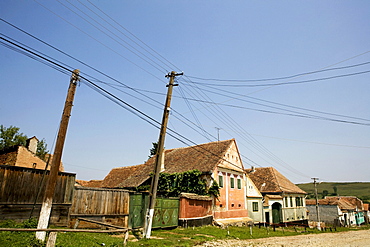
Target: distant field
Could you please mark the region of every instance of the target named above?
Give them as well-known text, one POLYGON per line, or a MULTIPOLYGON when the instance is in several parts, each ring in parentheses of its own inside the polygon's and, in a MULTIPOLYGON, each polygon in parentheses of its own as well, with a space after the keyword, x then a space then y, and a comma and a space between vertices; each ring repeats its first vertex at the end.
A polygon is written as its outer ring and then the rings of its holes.
MULTIPOLYGON (((324 182, 317 184, 318 194, 319 198, 323 198, 325 195, 332 196, 336 195, 343 196, 355 196, 361 199, 366 203, 370 203, 370 182, 324 182)), ((299 187, 308 193, 308 198, 314 198, 314 187, 313 183, 306 183, 304 184, 297 184, 298 188, 299 187)))

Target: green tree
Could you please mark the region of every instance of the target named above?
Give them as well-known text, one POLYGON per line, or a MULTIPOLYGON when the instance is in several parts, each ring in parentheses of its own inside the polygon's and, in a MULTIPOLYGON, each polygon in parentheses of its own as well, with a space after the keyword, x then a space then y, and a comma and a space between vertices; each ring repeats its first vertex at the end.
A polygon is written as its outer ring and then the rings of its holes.
POLYGON ((337 194, 337 190, 338 192, 337 186, 334 185, 333 188, 334 192, 333 195, 336 196, 337 194))
POLYGON ((45 139, 42 139, 42 140, 38 142, 37 146, 36 155, 43 160, 46 161, 47 155, 50 152, 47 149, 47 145, 45 139))
POLYGON ((322 194, 322 198, 326 198, 324 197, 328 196, 329 193, 328 190, 323 190, 322 194))
POLYGON ((150 158, 156 155, 157 153, 158 148, 158 144, 157 142, 153 142, 152 144, 152 148, 150 150, 150 155, 147 157, 150 158))
MULTIPOLYGON (((13 126, 7 127, 9 128, 2 126, 4 125, 0 125, 0 150, 2 150, 10 147, 15 145, 19 145, 26 146, 26 142, 28 138, 25 134, 19 132, 20 128, 13 126)), ((47 153, 48 155, 47 145, 45 139, 42 139, 42 140, 38 142, 36 153, 37 156, 44 160, 45 160, 47 153)))
POLYGON ((11 126, 7 128, 2 125, 0 125, 0 150, 2 150, 6 148, 8 148, 15 145, 21 145, 25 146, 27 141, 28 137, 22 133, 19 133, 20 128, 13 126, 11 126))

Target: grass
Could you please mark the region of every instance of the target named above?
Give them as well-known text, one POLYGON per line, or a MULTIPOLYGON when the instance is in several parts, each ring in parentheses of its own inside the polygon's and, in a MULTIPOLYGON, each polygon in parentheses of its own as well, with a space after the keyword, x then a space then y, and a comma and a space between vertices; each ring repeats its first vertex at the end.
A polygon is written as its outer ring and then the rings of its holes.
MULTIPOLYGON (((202 226, 204 227, 165 229, 152 231, 152 239, 144 239, 138 240, 131 236, 127 245, 128 247, 175 246, 192 246, 213 240, 238 239, 243 239, 262 238, 278 236, 287 236, 320 233, 317 229, 307 229, 306 233, 304 228, 297 227, 277 228, 274 232, 272 227, 267 228, 263 227, 252 227, 252 236, 250 227, 231 227, 224 229, 212 226, 202 226)), ((114 247, 119 247, 123 246, 123 235, 99 233, 75 233, 68 232, 64 233, 58 233, 56 246, 61 247, 70 247, 74 246, 85 247, 101 246, 114 247)), ((0 232, 0 246, 25 247, 40 247, 45 245, 37 241, 34 236, 36 234, 29 232, 15 232, 0 232)), ((30 227, 35 228, 30 222, 22 223, 17 223, 10 221, 0 223, 0 228, 19 228, 30 227)), ((348 231, 348 228, 337 228, 337 231, 348 231)), ((358 229, 370 229, 365 226, 358 229)), ((350 228, 353 230, 358 228, 350 228)))

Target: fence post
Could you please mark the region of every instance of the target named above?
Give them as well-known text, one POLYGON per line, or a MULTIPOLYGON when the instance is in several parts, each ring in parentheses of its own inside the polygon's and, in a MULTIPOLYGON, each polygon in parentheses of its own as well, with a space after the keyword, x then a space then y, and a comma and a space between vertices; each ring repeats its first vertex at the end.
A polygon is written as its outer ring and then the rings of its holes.
POLYGON ((57 232, 50 232, 49 235, 47 242, 46 247, 55 247, 57 235, 57 232))

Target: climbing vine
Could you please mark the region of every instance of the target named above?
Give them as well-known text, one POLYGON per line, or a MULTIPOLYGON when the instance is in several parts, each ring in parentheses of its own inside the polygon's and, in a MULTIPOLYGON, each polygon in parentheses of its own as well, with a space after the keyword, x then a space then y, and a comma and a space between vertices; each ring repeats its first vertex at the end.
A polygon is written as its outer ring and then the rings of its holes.
MULTIPOLYGON (((198 170, 192 170, 184 172, 168 174, 170 173, 160 173, 158 184, 158 193, 166 197, 178 197, 182 192, 189 193, 194 193, 200 195, 212 195, 217 198, 219 195, 219 187, 216 181, 213 182, 210 188, 207 188, 207 181, 201 177, 202 173, 198 170)), ((138 188, 139 191, 148 190, 151 186, 147 184, 138 188)))

